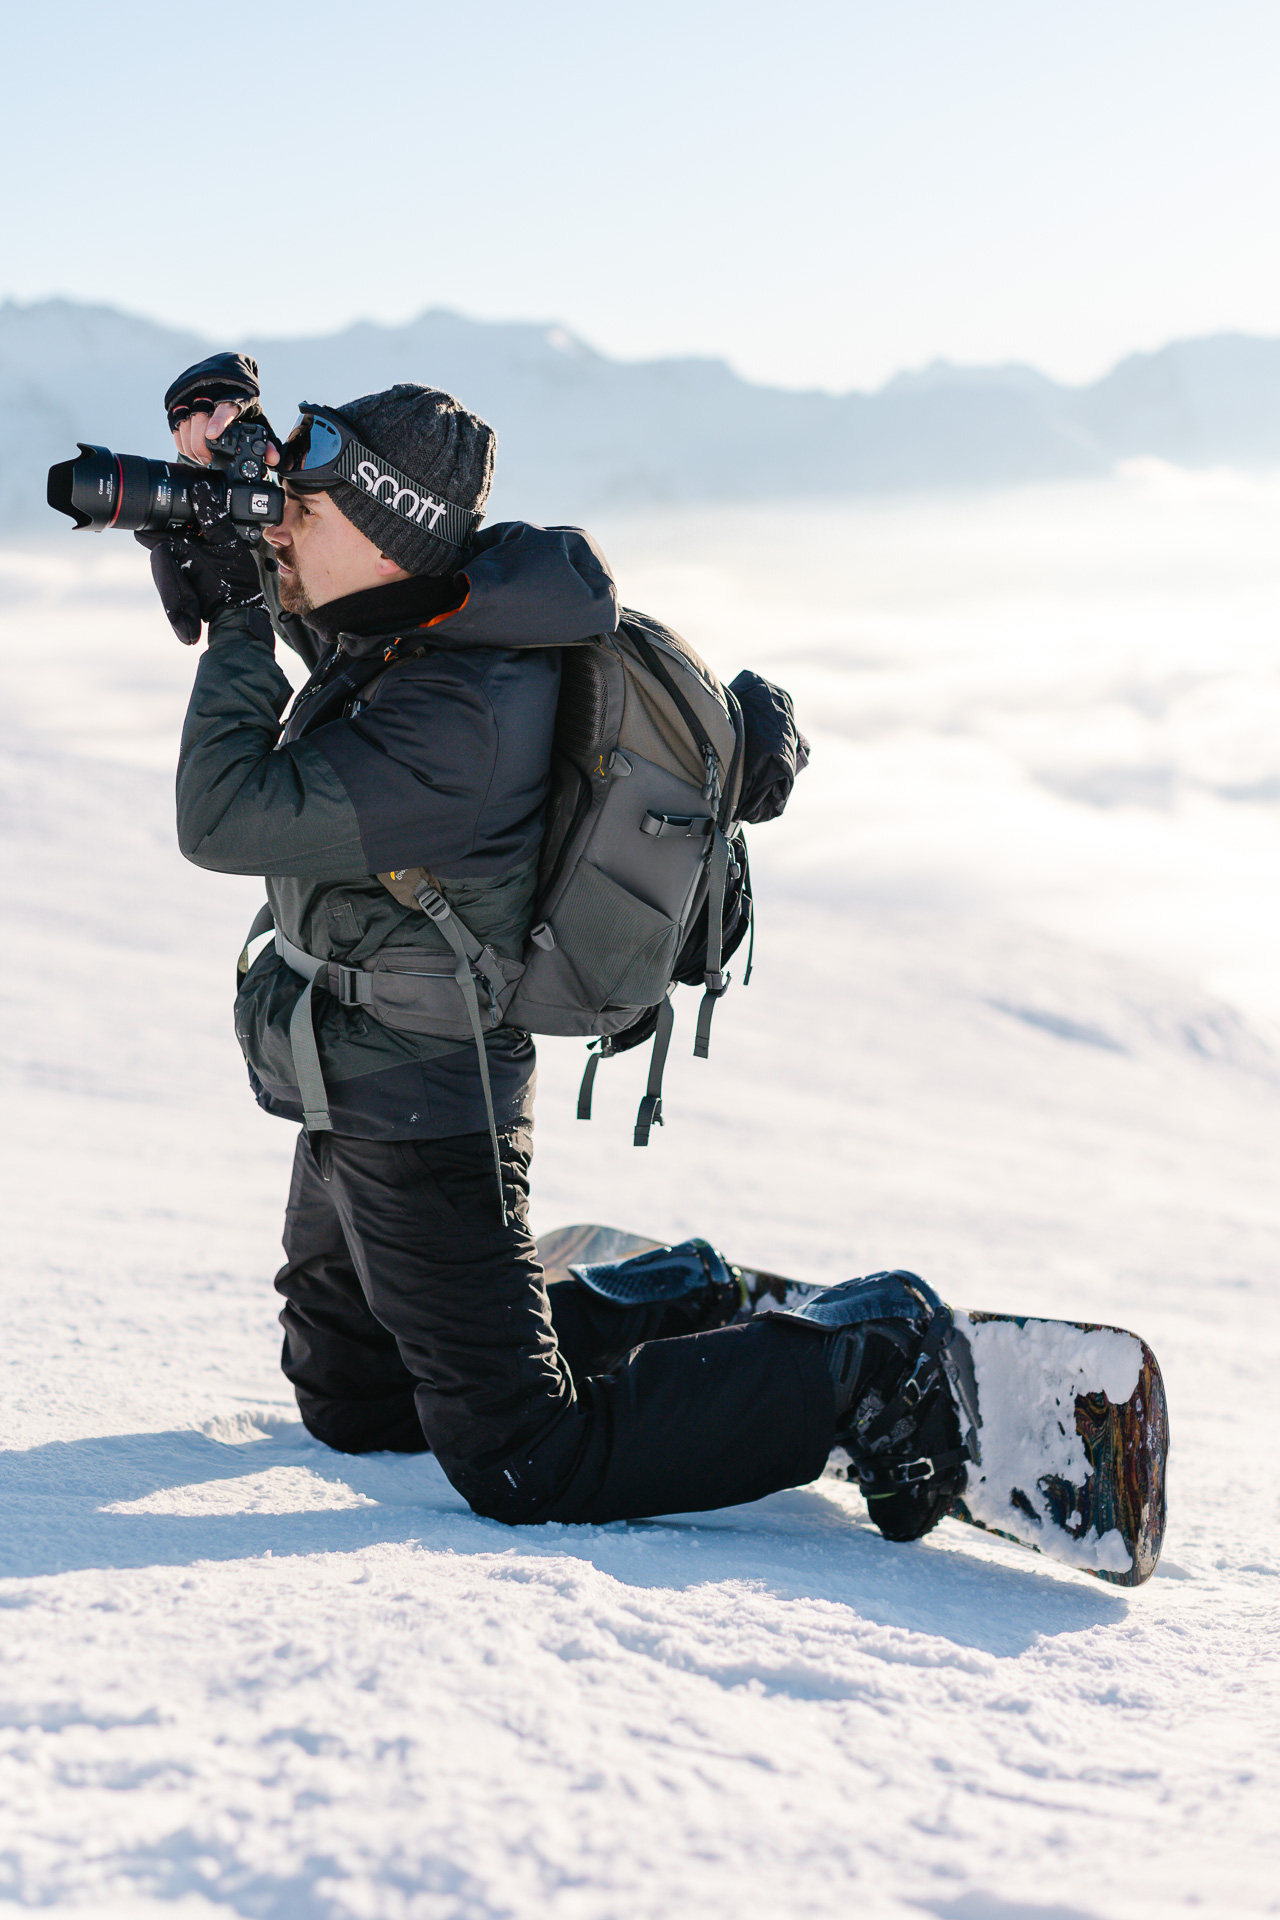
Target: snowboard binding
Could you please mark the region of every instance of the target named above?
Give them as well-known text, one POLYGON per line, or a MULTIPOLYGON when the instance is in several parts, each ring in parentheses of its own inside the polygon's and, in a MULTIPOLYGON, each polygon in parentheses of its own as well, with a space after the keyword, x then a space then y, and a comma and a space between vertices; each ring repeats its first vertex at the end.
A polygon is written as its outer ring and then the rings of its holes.
POLYGON ((694 1238, 669 1247, 661 1247, 622 1261, 569 1265, 568 1272, 592 1292, 620 1307, 663 1304, 687 1308, 700 1331, 729 1323, 748 1304, 743 1278, 706 1240, 694 1238))
POLYGON ((848 1476, 857 1480, 876 1526, 889 1540, 904 1541, 921 1537, 943 1518, 965 1481, 965 1464, 973 1455, 970 1438, 976 1425, 963 1372, 952 1349, 956 1344, 952 1312, 933 1290, 914 1274, 893 1270, 826 1289, 786 1316, 828 1332, 828 1364, 836 1396, 836 1441, 848 1456, 848 1476))

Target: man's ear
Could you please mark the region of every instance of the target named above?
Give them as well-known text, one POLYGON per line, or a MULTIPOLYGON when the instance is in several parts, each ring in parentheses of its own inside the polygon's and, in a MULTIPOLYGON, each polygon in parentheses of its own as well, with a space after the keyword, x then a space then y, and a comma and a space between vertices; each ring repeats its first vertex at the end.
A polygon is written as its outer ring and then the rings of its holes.
POLYGON ((408 579, 412 576, 386 555, 379 553, 376 563, 376 571, 381 578, 389 580, 396 579, 408 579))

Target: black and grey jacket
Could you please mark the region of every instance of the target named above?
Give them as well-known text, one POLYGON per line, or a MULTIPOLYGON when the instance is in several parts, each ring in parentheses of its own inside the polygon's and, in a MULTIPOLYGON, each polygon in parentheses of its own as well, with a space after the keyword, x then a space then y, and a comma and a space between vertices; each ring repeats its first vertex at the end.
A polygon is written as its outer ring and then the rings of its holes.
MULTIPOLYGON (((286 618, 277 624, 313 670, 282 731, 281 718, 292 689, 274 659, 273 635, 261 608, 225 611, 213 623, 184 725, 177 785, 178 840, 186 858, 216 871, 264 875, 276 924, 288 940, 313 955, 356 965, 386 945, 444 949, 443 937, 416 906, 403 906, 377 875, 425 867, 466 924, 501 955, 520 957, 532 909, 559 683, 559 646, 616 629, 618 603, 607 562, 584 532, 508 523, 481 532, 463 569, 448 582, 421 577, 322 608, 305 626, 286 618)), ((397 1031, 321 993, 314 1000, 315 1026, 335 1130, 367 1138, 431 1137, 482 1130, 486 1123, 476 1055, 469 1044, 397 1031)), ((236 1003, 236 1028, 260 1105, 292 1121, 301 1118, 288 1027, 303 982, 269 945, 246 973, 236 1003)), ((535 1052, 529 1036, 501 1027, 486 1038, 498 1125, 509 1125, 528 1113, 535 1052)))

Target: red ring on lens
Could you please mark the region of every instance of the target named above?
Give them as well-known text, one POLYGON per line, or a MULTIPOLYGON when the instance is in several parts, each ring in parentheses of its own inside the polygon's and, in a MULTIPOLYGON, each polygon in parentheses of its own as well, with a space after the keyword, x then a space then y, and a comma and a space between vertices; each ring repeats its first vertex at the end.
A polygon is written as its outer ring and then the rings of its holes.
POLYGON ((108 528, 114 527, 122 511, 124 494, 124 477, 122 459, 120 455, 114 456, 118 475, 118 497, 116 509, 111 519, 108 523, 108 528))

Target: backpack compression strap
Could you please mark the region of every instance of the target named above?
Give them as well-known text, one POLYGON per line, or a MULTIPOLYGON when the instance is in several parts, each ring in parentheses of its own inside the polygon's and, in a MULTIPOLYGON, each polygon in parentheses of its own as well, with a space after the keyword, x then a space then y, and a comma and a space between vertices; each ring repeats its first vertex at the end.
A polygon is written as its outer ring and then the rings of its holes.
MULTIPOLYGON (((729 978, 723 969, 723 920, 725 896, 730 867, 736 880, 740 870, 730 846, 733 788, 745 749, 745 729, 740 704, 730 690, 727 694, 729 715, 734 728, 734 747, 732 761, 722 794, 716 790, 718 820, 708 861, 708 940, 704 976, 704 995, 699 1010, 695 1032, 694 1057, 706 1059, 709 1054, 710 1028, 715 1005, 728 989, 729 978)), ((744 986, 751 975, 749 955, 744 986)), ((708 762, 708 781, 710 786, 713 770, 708 762)))
POLYGON ((437 889, 424 882, 414 891, 418 903, 448 942, 455 955, 455 978, 463 997, 474 1036, 494 1161, 501 1218, 504 1225, 508 1223, 499 1146, 484 1037, 475 985, 475 974, 478 970, 484 978, 495 1012, 505 984, 491 950, 482 947, 475 937, 457 917, 437 889))
POLYGON ((674 1014, 669 992, 659 1007, 646 1092, 640 1103, 633 1138, 636 1147, 648 1146, 651 1124, 663 1125, 661 1091, 664 1068, 674 1024, 674 1014))
MULTIPOLYGON (((674 1013, 671 997, 673 985, 657 1009, 646 1091, 639 1106, 632 1143, 638 1147, 648 1146, 652 1124, 662 1125, 662 1081, 674 1025, 674 1013)), ((610 1043, 608 1037, 591 1042, 578 1096, 577 1119, 590 1121, 594 1084, 600 1060, 608 1054, 610 1043)))
POLYGON ((722 968, 722 954, 724 902, 731 855, 729 841, 721 827, 716 826, 708 864, 708 892, 707 896, 708 938, 704 978, 704 996, 700 1004, 695 1034, 694 1056, 702 1059, 708 1058, 711 1021, 716 1002, 727 991, 728 979, 722 968))

